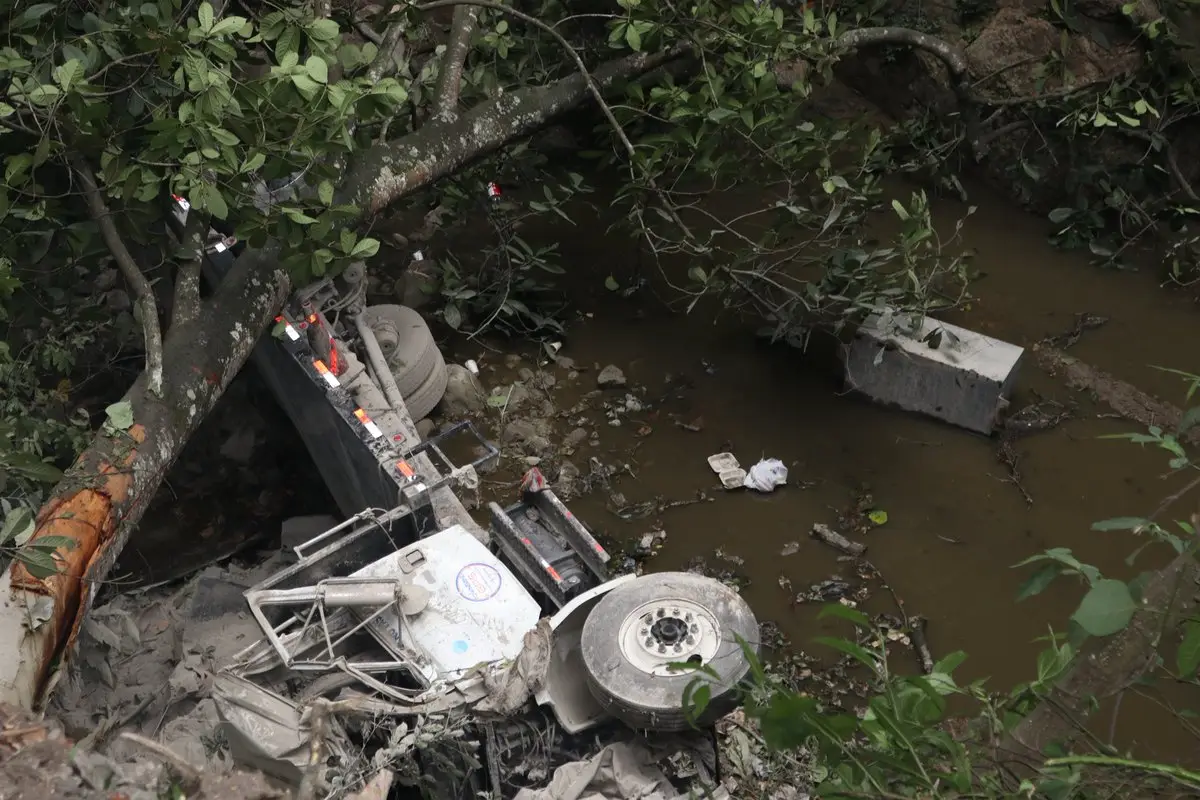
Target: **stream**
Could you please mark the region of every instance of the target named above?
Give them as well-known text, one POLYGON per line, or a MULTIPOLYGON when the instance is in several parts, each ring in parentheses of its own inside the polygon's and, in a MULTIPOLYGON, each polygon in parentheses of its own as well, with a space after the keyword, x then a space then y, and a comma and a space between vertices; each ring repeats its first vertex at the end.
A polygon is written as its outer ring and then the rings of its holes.
MULTIPOLYGON (((612 540, 633 542, 659 526, 667 535, 661 550, 645 563, 649 570, 686 569, 697 557, 749 580, 743 592, 762 620, 774 621, 795 645, 817 653, 811 638, 840 630, 815 618, 821 604, 794 605, 794 593, 830 577, 854 578, 840 554, 807 535, 815 522, 833 525, 869 491, 869 509, 886 511, 888 521, 858 539, 910 614, 926 616, 935 658, 960 649, 970 656, 958 673, 961 682, 985 677, 995 691, 1035 677, 1035 659, 1051 626, 1061 632, 1082 595, 1080 584, 1062 577, 1040 595, 1017 604, 1016 595, 1033 568, 1012 566, 1050 547, 1066 547, 1104 572, 1123 579, 1160 565, 1166 547, 1152 548, 1131 567, 1124 560, 1142 543, 1127 532, 1092 532, 1091 523, 1115 516, 1147 516, 1179 483, 1164 479, 1166 454, 1100 435, 1140 431, 1043 372, 1027 352, 1012 408, 1043 400, 1079 405, 1071 420, 1012 443, 1026 500, 998 456, 998 441, 846 394, 824 358, 755 338, 750 322, 728 319, 714 323, 712 313, 666 314, 653 298, 620 298, 600 285, 611 264, 629 263, 628 240, 584 236, 564 241, 564 263, 592 279, 573 288, 572 305, 591 312, 570 326, 561 353, 590 368, 613 364, 658 404, 627 417, 619 428, 600 425, 595 453, 584 445, 571 461, 584 467, 591 456, 631 467, 610 484, 630 503, 690 500, 703 491, 712 499, 627 521, 614 514, 609 496, 601 490, 572 502, 579 515, 612 540), (779 458, 790 468, 789 485, 771 494, 721 490, 705 459, 728 449, 747 467, 761 458, 779 458)), ((970 312, 953 314, 953 321, 1025 347, 1075 328, 1078 313, 1107 317, 1109 322, 1079 336, 1070 353, 1175 405, 1184 405, 1186 382, 1151 367, 1197 368, 1180 347, 1197 330, 1198 314, 1188 293, 1164 291, 1151 267, 1133 273, 1096 268, 1081 254, 1058 251, 1046 242, 1046 223, 973 186, 975 213, 963 227, 963 246, 974 251, 982 274, 970 312)), ((1194 745, 1182 749, 1170 716, 1151 702, 1125 702, 1117 727, 1117 744, 1136 745, 1150 757, 1194 757, 1194 745)), ((460 360, 476 358, 488 386, 514 377, 493 349, 460 339, 447 347, 460 360)), ((582 375, 557 403, 563 408, 595 389, 595 373, 582 375)), ((953 201, 934 202, 934 219, 950 228, 966 209, 953 201)), ((879 591, 865 605, 869 611, 897 613, 889 593, 879 591)), ((527 349, 525 365, 535 364, 542 354, 527 349)))

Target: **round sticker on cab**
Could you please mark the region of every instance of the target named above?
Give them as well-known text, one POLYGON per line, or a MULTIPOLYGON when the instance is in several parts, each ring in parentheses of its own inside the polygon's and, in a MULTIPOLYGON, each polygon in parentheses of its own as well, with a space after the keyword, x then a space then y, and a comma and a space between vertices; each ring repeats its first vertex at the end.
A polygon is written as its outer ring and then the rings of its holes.
POLYGON ((456 578, 456 588, 459 594, 465 599, 472 602, 483 602, 489 600, 499 592, 502 582, 502 577, 500 573, 494 566, 479 562, 473 562, 460 569, 456 578))

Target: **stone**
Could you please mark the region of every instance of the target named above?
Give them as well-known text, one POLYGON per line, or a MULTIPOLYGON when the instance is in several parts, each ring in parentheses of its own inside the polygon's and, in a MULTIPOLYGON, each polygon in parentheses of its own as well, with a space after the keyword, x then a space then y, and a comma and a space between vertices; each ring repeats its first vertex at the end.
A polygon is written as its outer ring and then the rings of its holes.
POLYGON ((462 365, 450 364, 447 368, 447 387, 441 403, 445 415, 451 417, 461 416, 483 410, 486 404, 487 398, 479 378, 462 365))
POLYGON ((622 370, 611 364, 604 367, 599 373, 597 377, 597 385, 601 388, 611 388, 624 387, 626 384, 626 378, 622 370))
POLYGON ((879 402, 924 414, 985 435, 992 433, 1014 387, 1024 351, 1021 347, 927 317, 912 331, 911 318, 885 313, 872 315, 865 320, 843 352, 844 377, 849 387, 879 402))
POLYGON ((416 431, 422 440, 427 440, 433 436, 436 428, 435 424, 430 418, 425 418, 418 421, 415 425, 416 431))
POLYGON ((588 432, 583 428, 577 428, 568 433, 564 440, 565 445, 569 447, 578 447, 582 442, 588 438, 588 432))
POLYGON ((506 425, 501 437, 503 442, 524 448, 538 453, 547 452, 552 448, 550 439, 552 435, 552 429, 548 421, 543 419, 514 419, 506 425))

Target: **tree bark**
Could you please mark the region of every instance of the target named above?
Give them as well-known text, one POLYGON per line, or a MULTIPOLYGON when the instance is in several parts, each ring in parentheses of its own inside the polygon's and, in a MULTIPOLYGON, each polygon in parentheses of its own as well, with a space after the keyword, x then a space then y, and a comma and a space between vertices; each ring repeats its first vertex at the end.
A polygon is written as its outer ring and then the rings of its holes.
POLYGON ((39 706, 53 668, 70 648, 98 590, 176 457, 252 352, 260 333, 279 311, 290 285, 286 275, 276 268, 273 251, 246 253, 195 321, 173 327, 165 340, 161 398, 151 393, 149 375, 144 372, 122 398, 131 404, 134 424, 127 430, 103 429, 59 483, 39 513, 33 540, 48 536, 67 537, 75 546, 58 549, 59 573, 43 580, 35 579, 17 560, 0 578, 0 701, 31 708, 39 706))

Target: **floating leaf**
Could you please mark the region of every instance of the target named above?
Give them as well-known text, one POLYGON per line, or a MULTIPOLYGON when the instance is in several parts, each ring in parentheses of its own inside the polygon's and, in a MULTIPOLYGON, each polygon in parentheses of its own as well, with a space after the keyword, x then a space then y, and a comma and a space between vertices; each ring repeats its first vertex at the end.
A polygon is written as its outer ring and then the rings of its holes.
POLYGON ((870 511, 867 515, 868 519, 874 524, 878 526, 886 524, 889 518, 887 512, 883 510, 877 509, 870 511))
POLYGON ((616 291, 621 287, 614 277, 610 275, 605 280, 604 284, 605 288, 611 291, 616 291))

